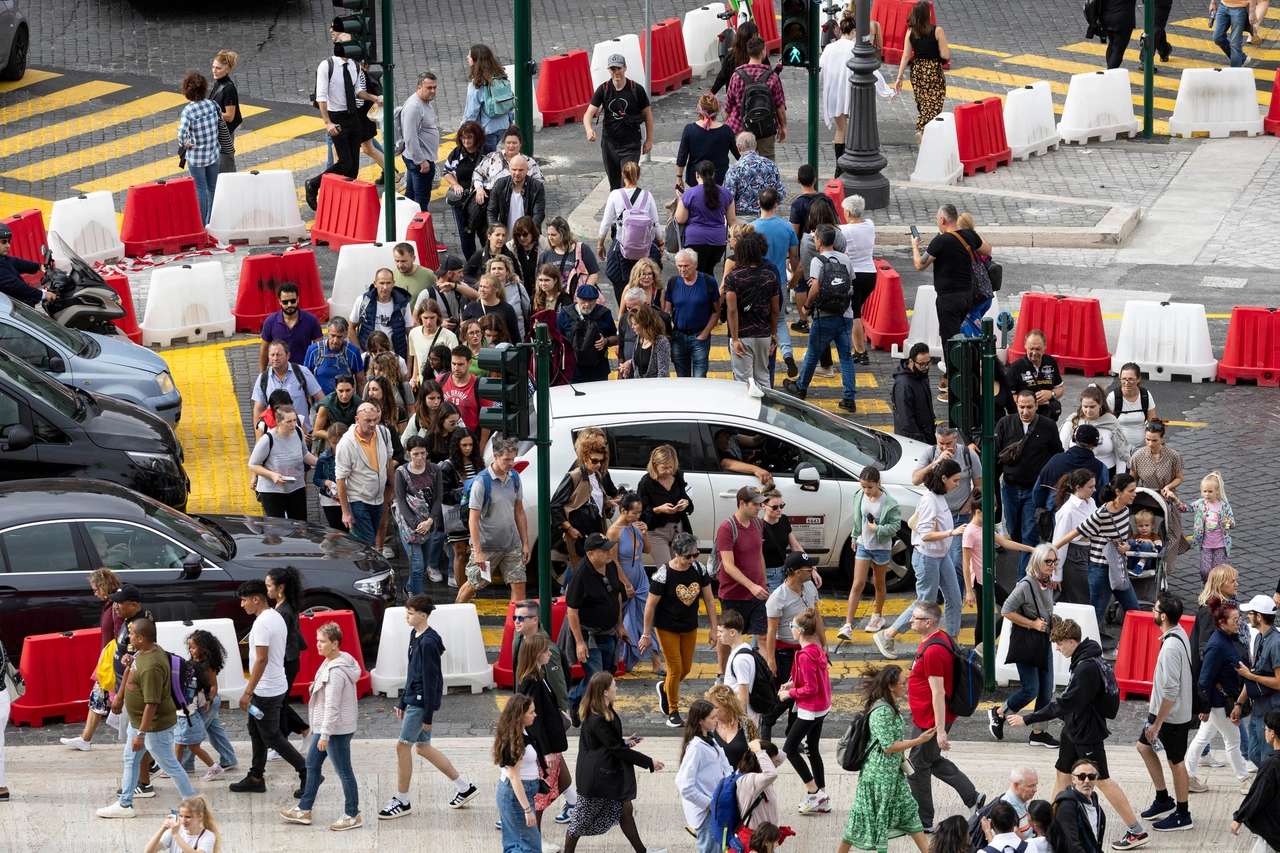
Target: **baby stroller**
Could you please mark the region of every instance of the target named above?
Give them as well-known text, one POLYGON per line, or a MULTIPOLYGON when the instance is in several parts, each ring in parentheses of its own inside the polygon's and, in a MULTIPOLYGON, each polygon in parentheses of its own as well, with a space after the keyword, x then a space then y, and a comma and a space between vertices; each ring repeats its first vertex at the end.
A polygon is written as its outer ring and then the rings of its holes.
MULTIPOLYGON (((1167 502, 1159 492, 1153 489, 1138 487, 1134 502, 1130 508, 1130 551, 1126 558, 1126 566, 1132 586, 1142 609, 1152 608, 1159 593, 1167 589, 1165 554, 1168 547, 1166 517, 1169 510, 1167 502), (1160 544, 1158 548, 1143 548, 1144 543, 1135 549, 1132 537, 1136 535, 1136 523, 1133 518, 1140 510, 1149 510, 1154 516, 1153 536, 1160 544)), ((1106 621, 1116 625, 1123 625, 1123 613, 1118 602, 1113 599, 1106 612, 1106 621)))

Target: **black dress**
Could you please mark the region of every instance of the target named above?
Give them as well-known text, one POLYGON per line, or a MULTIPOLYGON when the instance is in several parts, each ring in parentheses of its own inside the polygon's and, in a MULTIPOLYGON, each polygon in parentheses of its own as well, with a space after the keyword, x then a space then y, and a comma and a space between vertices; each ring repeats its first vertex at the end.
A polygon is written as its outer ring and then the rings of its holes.
POLYGON ((579 836, 602 835, 619 822, 623 803, 635 799, 637 794, 635 767, 643 767, 653 773, 654 765, 651 758, 627 746, 622 735, 621 718, 615 712, 612 721, 592 712, 582 721, 578 757, 574 776, 580 797, 569 824, 568 835, 579 836))

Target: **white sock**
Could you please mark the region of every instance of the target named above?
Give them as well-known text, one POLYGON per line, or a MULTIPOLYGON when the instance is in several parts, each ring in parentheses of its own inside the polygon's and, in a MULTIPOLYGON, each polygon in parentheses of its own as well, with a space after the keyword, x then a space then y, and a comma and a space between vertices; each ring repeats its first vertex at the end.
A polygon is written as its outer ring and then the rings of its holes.
POLYGON ((575 785, 572 785, 564 791, 564 795, 567 805, 572 806, 576 806, 578 801, 578 795, 575 785))
POLYGON ((466 793, 469 789, 471 787, 469 782, 463 777, 460 774, 453 782, 458 793, 466 793))
POLYGON ((399 792, 395 795, 395 799, 402 804, 406 805, 410 804, 408 791, 404 792, 399 792))

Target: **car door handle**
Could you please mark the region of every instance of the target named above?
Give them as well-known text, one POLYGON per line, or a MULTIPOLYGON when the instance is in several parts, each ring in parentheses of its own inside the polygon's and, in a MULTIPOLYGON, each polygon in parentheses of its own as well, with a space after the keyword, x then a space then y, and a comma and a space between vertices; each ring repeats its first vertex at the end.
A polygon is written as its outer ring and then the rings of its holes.
POLYGON ((16 595, 19 591, 19 590, 13 587, 5 586, 0 586, 0 597, 16 595))
POLYGON ((719 493, 719 497, 726 498, 736 498, 737 491, 723 491, 719 493))

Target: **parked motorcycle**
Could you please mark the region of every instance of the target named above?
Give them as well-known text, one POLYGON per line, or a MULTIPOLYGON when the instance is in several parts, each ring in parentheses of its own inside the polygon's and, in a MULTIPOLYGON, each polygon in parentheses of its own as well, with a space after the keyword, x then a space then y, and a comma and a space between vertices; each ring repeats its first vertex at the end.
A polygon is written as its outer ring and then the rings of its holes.
POLYGON ((67 258, 68 270, 55 266, 53 253, 47 245, 42 248, 46 269, 41 284, 56 297, 45 303, 45 308, 52 319, 68 328, 105 335, 112 335, 121 333, 112 321, 128 316, 119 295, 96 270, 75 252, 54 232, 48 232, 50 243, 55 242, 61 256, 67 258))

